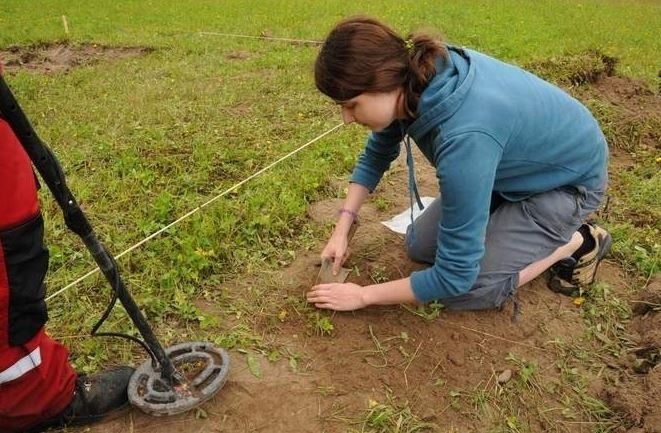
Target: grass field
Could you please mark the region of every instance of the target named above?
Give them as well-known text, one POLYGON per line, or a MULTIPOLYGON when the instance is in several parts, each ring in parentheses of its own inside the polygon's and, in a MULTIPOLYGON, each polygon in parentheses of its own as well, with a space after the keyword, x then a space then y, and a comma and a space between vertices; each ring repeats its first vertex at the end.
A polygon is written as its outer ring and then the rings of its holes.
MULTIPOLYGON (((657 141, 661 133, 659 112, 624 113, 566 80, 566 69, 550 67, 570 58, 567 68, 583 67, 572 54, 595 50, 618 59, 617 74, 641 81, 659 97, 661 4, 651 1, 445 1, 353 2, 271 1, 129 1, 3 0, 0 6, 0 49, 56 41, 154 49, 144 55, 103 60, 56 74, 10 68, 5 77, 43 140, 50 144, 64 166, 71 187, 105 244, 117 254, 273 161, 341 122, 336 108, 313 89, 311 66, 318 47, 314 44, 276 42, 199 33, 212 32, 321 40, 336 20, 355 13, 376 15, 404 32, 428 26, 440 30, 447 40, 532 68, 569 89, 589 106, 599 119, 611 142, 633 162, 626 170, 611 170, 613 202, 607 224, 614 234, 616 264, 626 272, 629 287, 642 287, 659 269, 661 222, 661 152, 657 141), (645 145, 640 137, 657 137, 656 147, 645 145), (69 32, 65 33, 61 16, 65 15, 69 32)), ((331 226, 312 223, 305 212, 311 203, 343 195, 342 185, 361 147, 365 132, 356 127, 344 127, 220 200, 120 260, 123 277, 165 345, 186 340, 211 340, 239 354, 247 352, 270 359, 297 359, 283 342, 271 337, 256 317, 299 308, 292 299, 279 299, 267 276, 292 263, 304 252, 317 253, 331 226), (253 289, 240 294, 225 287, 235 280, 249 281, 253 289), (213 304, 215 313, 201 306, 213 304)), ((108 299, 108 287, 96 275, 49 301, 50 332, 70 346, 75 367, 88 373, 108 365, 143 360, 143 354, 127 342, 86 337, 108 299)), ((47 283, 52 294, 94 266, 78 240, 64 228, 60 212, 46 191, 41 191, 51 262, 47 283)), ((365 431, 393 431, 383 419, 399 417, 409 423, 409 432, 429 428, 392 399, 371 405, 359 420, 365 431)), ((627 323, 618 306, 620 301, 604 295, 584 320, 601 320, 610 325, 627 323)), ((492 414, 494 431, 535 431, 503 411, 492 414)), ((582 431, 607 431, 618 422, 607 410, 582 431)), ((120 307, 104 327, 136 334, 120 307)), ((311 326, 323 335, 330 324, 317 314, 311 326)), ((540 392, 524 380, 521 391, 540 392)), ((522 370, 534 367, 521 360, 522 370)), ((456 400, 467 393, 456 389, 456 400)))
MULTIPOLYGON (((135 0, 119 2, 93 1, 33 1, 28 9, 22 1, 9 0, 4 2, 0 11, 0 24, 4 30, 0 38, 1 45, 64 37, 60 16, 67 15, 72 39, 124 44, 152 44, 158 46, 174 46, 207 45, 196 38, 188 39, 196 31, 220 31, 226 33, 253 34, 268 31, 275 36, 322 39, 335 20, 343 16, 359 13, 379 16, 403 32, 422 27, 432 27, 439 30, 452 42, 477 49, 507 60, 521 61, 561 54, 568 50, 578 50, 597 47, 622 60, 622 71, 626 74, 649 79, 656 78, 659 66, 657 55, 661 46, 655 33, 659 26, 659 3, 646 1, 544 1, 536 2, 516 0, 459 2, 401 1, 395 4, 381 1, 350 3, 335 1, 312 3, 308 1, 235 1, 219 3, 211 0, 155 3, 135 0)), ((212 46, 226 41, 208 41, 212 46)))

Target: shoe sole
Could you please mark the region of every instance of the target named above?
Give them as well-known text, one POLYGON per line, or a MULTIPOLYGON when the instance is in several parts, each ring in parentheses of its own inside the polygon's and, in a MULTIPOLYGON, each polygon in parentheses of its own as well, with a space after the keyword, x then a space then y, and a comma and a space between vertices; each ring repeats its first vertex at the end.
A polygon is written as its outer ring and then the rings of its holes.
POLYGON ((25 433, 41 433, 53 431, 54 433, 67 431, 68 427, 80 427, 105 421, 110 421, 128 413, 131 407, 131 405, 127 402, 126 404, 115 409, 101 416, 91 416, 84 418, 75 419, 66 423, 64 420, 58 421, 47 421, 24 430, 21 430, 25 433))
POLYGON ((129 402, 128 402, 123 405, 112 410, 102 415, 75 419, 68 423, 67 423, 66 427, 78 427, 87 425, 94 424, 106 421, 110 421, 120 417, 128 413, 132 407, 129 402))

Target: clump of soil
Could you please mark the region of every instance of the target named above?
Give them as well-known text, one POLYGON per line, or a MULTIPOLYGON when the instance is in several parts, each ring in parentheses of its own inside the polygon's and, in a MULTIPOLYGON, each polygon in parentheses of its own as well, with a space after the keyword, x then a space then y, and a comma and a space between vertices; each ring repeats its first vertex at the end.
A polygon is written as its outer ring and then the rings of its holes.
POLYGON ((0 51, 0 60, 4 63, 6 71, 28 70, 43 73, 50 73, 65 72, 77 66, 93 64, 103 60, 110 60, 137 57, 153 52, 153 48, 145 47, 112 47, 91 43, 86 43, 79 45, 73 45, 67 42, 54 42, 23 46, 12 46, 0 51))
POLYGON ((525 68, 546 79, 570 88, 570 92, 589 106, 599 119, 611 145, 629 151, 634 151, 640 148, 647 149, 661 149, 661 95, 644 82, 639 80, 618 76, 616 72, 617 59, 609 56, 597 50, 589 50, 582 52, 565 55, 527 64, 525 68), (590 103, 598 100, 597 106, 590 103))
POLYGON ((629 151, 642 147, 649 149, 659 148, 661 141, 661 95, 644 82, 639 80, 618 76, 616 72, 617 59, 609 56, 597 50, 590 50, 578 53, 572 53, 536 62, 527 63, 524 67, 543 78, 570 88, 571 93, 586 103, 599 118, 610 144, 629 151), (590 106, 590 101, 599 101, 599 106, 590 106))
POLYGON ((644 315, 651 312, 661 310, 661 276, 657 276, 652 279, 648 285, 640 294, 634 304, 633 310, 636 315, 644 315))
POLYGON ((575 53, 570 53, 557 57, 553 57, 540 61, 532 62, 526 65, 525 68, 546 79, 558 83, 575 86, 588 83, 588 84, 597 82, 605 77, 614 75, 618 59, 607 55, 598 50, 589 50, 581 52, 575 53))

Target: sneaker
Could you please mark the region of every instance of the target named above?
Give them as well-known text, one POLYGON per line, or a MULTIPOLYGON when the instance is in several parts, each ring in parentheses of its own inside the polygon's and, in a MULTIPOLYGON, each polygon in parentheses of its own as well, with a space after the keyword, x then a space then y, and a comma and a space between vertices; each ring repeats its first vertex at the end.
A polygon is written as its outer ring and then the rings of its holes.
POLYGON ((551 274, 550 279, 548 284, 549 288, 555 292, 570 296, 575 292, 593 283, 598 267, 601 261, 608 252, 612 243, 611 235, 604 229, 594 224, 584 224, 581 229, 581 233, 587 233, 592 239, 594 245, 592 249, 584 253, 577 258, 573 256, 561 260, 552 266, 550 270, 551 274))
POLYGON ((29 429, 27 433, 39 433, 51 428, 61 428, 67 426, 79 426, 93 423, 109 416, 122 414, 129 405, 127 390, 129 381, 134 371, 133 368, 124 366, 89 376, 83 375, 77 377, 72 401, 62 413, 55 417, 29 429))

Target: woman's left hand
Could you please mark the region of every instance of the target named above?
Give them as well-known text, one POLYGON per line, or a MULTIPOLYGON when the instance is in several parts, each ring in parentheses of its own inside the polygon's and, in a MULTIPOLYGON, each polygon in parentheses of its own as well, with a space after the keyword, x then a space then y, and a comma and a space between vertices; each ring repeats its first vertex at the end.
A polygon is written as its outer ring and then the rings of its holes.
POLYGON ((313 287, 307 294, 307 301, 314 304, 318 308, 329 309, 341 311, 350 311, 360 309, 366 307, 367 305, 364 299, 364 287, 353 283, 330 283, 328 284, 320 284, 313 287))

